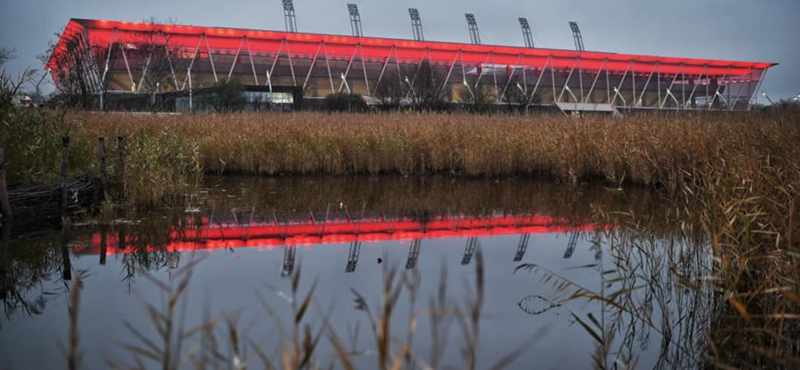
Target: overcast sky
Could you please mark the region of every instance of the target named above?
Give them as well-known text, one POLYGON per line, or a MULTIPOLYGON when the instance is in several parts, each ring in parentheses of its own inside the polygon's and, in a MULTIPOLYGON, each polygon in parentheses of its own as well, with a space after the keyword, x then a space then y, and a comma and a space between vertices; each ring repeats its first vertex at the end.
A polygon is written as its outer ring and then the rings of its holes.
MULTIPOLYGON (((294 0, 300 32, 350 34, 346 3, 354 2, 359 5, 365 35, 396 38, 411 38, 412 34, 407 8, 414 7, 420 9, 426 40, 470 42, 463 13, 470 12, 475 14, 484 44, 524 45, 516 17, 528 17, 537 47, 573 49, 572 37, 567 21, 574 20, 580 24, 587 50, 668 56, 781 63, 768 73, 763 89, 775 100, 800 95, 800 20, 800 0, 571 0, 549 1, 494 0, 490 1, 455 0, 294 0)), ((0 0, 0 46, 16 49, 17 59, 8 65, 13 72, 28 66, 41 67, 34 57, 45 50, 48 41, 71 18, 141 21, 152 16, 162 20, 174 18, 179 24, 279 30, 285 28, 280 0, 0 0)))

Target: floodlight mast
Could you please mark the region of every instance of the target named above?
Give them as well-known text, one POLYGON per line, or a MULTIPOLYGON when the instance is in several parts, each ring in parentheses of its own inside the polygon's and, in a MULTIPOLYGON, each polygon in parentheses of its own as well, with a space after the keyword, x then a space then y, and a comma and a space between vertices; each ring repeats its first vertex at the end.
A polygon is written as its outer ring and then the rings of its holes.
POLYGON ((526 48, 535 48, 534 41, 533 43, 532 33, 527 19, 523 17, 518 18, 521 27, 526 48))
POLYGON ((292 33, 297 33, 297 27, 294 7, 293 4, 293 0, 282 0, 285 19, 286 31, 292 33))
POLYGON ((356 4, 349 3, 347 6, 350 17, 352 35, 355 37, 363 37, 363 33, 360 14, 358 8, 356 4))
POLYGON ((469 31, 472 44, 477 45, 481 44, 480 36, 477 23, 473 13, 466 13, 465 15, 468 26, 469 31))
POLYGON ((575 49, 578 51, 585 51, 584 45, 581 32, 577 23, 573 21, 570 21, 569 24, 571 28, 573 35, 575 45, 575 49))
POLYGON ((424 41, 424 37, 421 19, 418 9, 414 8, 409 8, 409 12, 411 20, 413 35, 415 41, 424 41))

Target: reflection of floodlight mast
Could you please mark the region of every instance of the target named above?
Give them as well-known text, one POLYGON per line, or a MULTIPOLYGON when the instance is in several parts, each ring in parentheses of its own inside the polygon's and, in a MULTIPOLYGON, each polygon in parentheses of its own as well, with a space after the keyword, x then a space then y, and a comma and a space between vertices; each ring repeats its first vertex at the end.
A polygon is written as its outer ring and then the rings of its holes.
POLYGON ((417 262, 419 255, 421 243, 421 239, 414 239, 410 248, 407 263, 405 269, 412 269, 416 268, 417 262))
POLYGON ((476 20, 472 13, 466 13, 465 15, 468 26, 469 31, 472 44, 480 45, 481 43, 479 32, 476 20))
POLYGON ((535 48, 534 43, 532 37, 532 33, 527 19, 522 17, 518 18, 521 27, 526 48, 535 48))
POLYGON ((284 251, 284 256, 281 274, 282 277, 286 277, 291 275, 293 273, 293 269, 295 264, 296 250, 296 246, 290 245, 286 245, 284 251))
POLYGON ((350 248, 348 254, 348 259, 345 272, 350 273, 355 272, 356 268, 360 254, 361 245, 361 241, 354 241, 350 243, 350 248))
POLYGON ((348 11, 350 16, 351 26, 351 30, 354 37, 362 37, 363 33, 361 23, 361 19, 360 14, 358 8, 356 4, 347 4, 348 11))
POLYGON ((297 32, 297 28, 296 21, 295 12, 292 0, 282 0, 284 12, 286 31, 293 33, 297 32))
POLYGON ((579 234, 578 232, 574 232, 570 234, 570 239, 568 242, 567 248, 563 256, 563 259, 568 259, 572 257, 578 241, 579 234))
POLYGON ((581 32, 577 23, 573 21, 570 21, 569 24, 571 28, 573 35, 576 50, 579 51, 583 51, 585 50, 581 32))
POLYGON ((414 8, 409 8, 409 12, 411 20, 412 26, 413 36, 415 41, 424 41, 424 36, 422 26, 421 18, 418 9, 414 8))
POLYGON ((520 240, 518 246, 517 251, 514 258, 514 262, 518 262, 522 260, 527 249, 529 240, 530 238, 530 234, 523 234, 520 238, 520 240))
POLYGON ((467 241, 464 254, 462 258, 461 265, 469 265, 470 262, 474 254, 477 245, 478 237, 470 237, 467 241))

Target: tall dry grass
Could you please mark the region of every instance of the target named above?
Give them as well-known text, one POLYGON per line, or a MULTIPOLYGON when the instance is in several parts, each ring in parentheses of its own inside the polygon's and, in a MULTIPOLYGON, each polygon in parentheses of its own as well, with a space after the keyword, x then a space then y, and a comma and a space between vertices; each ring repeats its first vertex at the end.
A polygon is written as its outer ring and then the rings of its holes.
POLYGON ((260 115, 250 114, 161 116, 151 115, 110 115, 96 114, 76 115, 72 119, 83 124, 91 135, 123 134, 135 138, 142 134, 161 131, 179 137, 198 148, 200 166, 207 171, 221 173, 244 172, 268 174, 421 174, 444 173, 477 176, 549 175, 564 180, 596 179, 645 185, 660 185, 677 191, 687 179, 687 175, 723 161, 734 171, 758 171, 767 155, 774 163, 785 164, 800 153, 800 147, 794 145, 800 137, 800 113, 715 115, 652 116, 646 115, 621 118, 591 117, 575 120, 559 116, 486 116, 453 114, 333 114, 304 112, 289 114, 260 115))
POLYGON ((591 117, 576 120, 557 116, 488 116, 436 114, 346 114, 300 113, 280 115, 116 116, 91 115, 74 117, 97 135, 112 129, 134 138, 142 131, 165 130, 198 147, 198 167, 212 173, 309 174, 391 174, 410 175, 445 174, 500 177, 521 176, 548 176, 564 182, 594 181, 660 188, 677 201, 674 218, 701 230, 710 237, 715 265, 711 278, 720 303, 718 316, 726 325, 710 334, 715 366, 753 368, 799 365, 792 359, 800 346, 793 334, 800 333, 800 252, 797 221, 800 180, 800 111, 791 109, 768 114, 694 115, 642 115, 623 118, 591 117))
MULTIPOLYGON (((111 160, 111 175, 120 174, 125 191, 133 203, 150 205, 182 195, 198 173, 254 173, 272 175, 329 174, 333 175, 376 174, 424 175, 435 174, 500 177, 523 176, 549 176, 565 182, 596 181, 663 187, 673 194, 681 192, 686 183, 696 187, 711 169, 723 177, 735 174, 747 179, 759 177, 765 165, 781 168, 789 177, 796 177, 797 165, 793 160, 800 156, 800 111, 789 110, 773 114, 689 115, 641 115, 622 118, 588 117, 576 120, 561 116, 538 116, 388 113, 360 114, 303 112, 289 114, 151 115, 72 113, 65 116, 42 113, 3 128, 3 136, 12 139, 9 148, 9 182, 35 182, 55 178, 60 160, 57 143, 61 134, 70 134, 76 146, 71 159, 70 174, 98 173, 95 138, 125 136, 128 143, 126 169, 117 168, 111 160)), ((109 147, 109 158, 116 158, 117 149, 109 147)))
MULTIPOLYGON (((677 200, 675 218, 693 223, 710 237, 715 264, 713 277, 723 319, 736 322, 712 333, 713 351, 718 354, 713 365, 738 367, 793 366, 800 343, 787 333, 800 333, 800 246, 797 198, 800 188, 800 115, 797 109, 763 114, 640 115, 622 118, 592 117, 577 119, 555 116, 491 116, 436 114, 328 114, 324 113, 197 115, 174 116, 72 113, 63 118, 72 132, 83 137, 79 142, 92 142, 96 136, 126 136, 132 150, 121 181, 134 204, 155 204, 180 196, 198 173, 319 174, 389 174, 412 175, 445 174, 494 177, 548 176, 563 182, 591 181, 655 187, 677 200)), ((78 171, 93 171, 90 164, 78 171)))

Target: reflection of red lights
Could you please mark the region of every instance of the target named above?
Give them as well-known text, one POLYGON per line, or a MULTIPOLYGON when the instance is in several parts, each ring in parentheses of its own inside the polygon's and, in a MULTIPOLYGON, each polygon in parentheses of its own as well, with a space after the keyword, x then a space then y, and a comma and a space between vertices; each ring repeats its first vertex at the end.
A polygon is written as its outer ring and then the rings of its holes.
MULTIPOLYGON (((175 47, 194 48, 201 35, 207 35, 212 49, 229 49, 236 50, 242 37, 247 35, 253 52, 276 51, 284 40, 290 44, 292 53, 314 55, 320 42, 325 41, 328 55, 351 55, 354 47, 361 44, 364 58, 386 58, 394 45, 397 58, 419 61, 425 53, 434 65, 449 65, 461 51, 459 62, 474 64, 484 64, 488 55, 492 56, 494 65, 523 65, 533 68, 540 68, 552 57, 553 68, 570 69, 579 56, 583 70, 606 70, 650 74, 656 67, 660 73, 688 73, 700 75, 742 75, 772 67, 774 63, 765 63, 632 55, 624 54, 547 49, 535 49, 507 46, 482 45, 375 38, 357 38, 347 36, 220 28, 185 26, 163 28, 172 32, 170 41, 175 47)), ((151 26, 141 23, 72 19, 64 33, 69 36, 87 29, 92 46, 107 47, 115 29, 124 32, 137 32, 151 26)), ((63 47, 57 47, 54 53, 64 53, 63 47)), ((55 67, 52 57, 47 67, 55 67)), ((63 35, 59 45, 65 41, 63 35)))
MULTIPOLYGON (((255 224, 251 227, 230 224, 214 225, 208 229, 207 219, 203 219, 203 225, 189 225, 186 231, 170 233, 170 237, 173 241, 164 248, 148 247, 148 251, 164 250, 175 251, 213 250, 245 247, 268 250, 285 245, 304 245, 346 243, 355 241, 370 242, 461 237, 476 237, 518 234, 534 234, 592 230, 598 228, 591 225, 570 226, 561 220, 543 216, 518 217, 508 216, 497 216, 484 218, 447 218, 432 220, 425 224, 406 218, 394 220, 374 219, 365 219, 361 221, 331 220, 324 225, 324 232, 322 222, 289 222, 289 224, 255 224)), ((74 247, 77 254, 100 254, 102 239, 100 233, 93 235, 90 246, 74 247)), ((119 241, 116 235, 106 235, 106 254, 129 253, 129 249, 121 250, 115 248, 119 241)))

